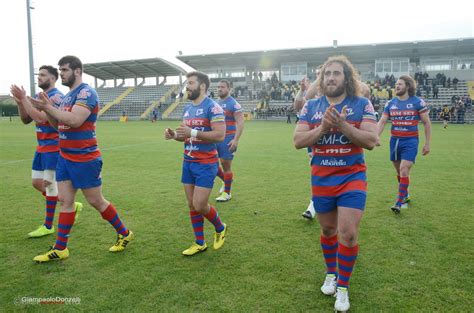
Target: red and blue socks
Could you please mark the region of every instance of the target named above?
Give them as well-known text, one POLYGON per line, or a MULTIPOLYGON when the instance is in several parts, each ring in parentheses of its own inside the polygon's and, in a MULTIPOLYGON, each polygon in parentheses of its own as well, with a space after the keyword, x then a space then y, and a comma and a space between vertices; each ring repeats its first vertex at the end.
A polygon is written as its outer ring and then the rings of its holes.
POLYGON ((399 188, 398 196, 396 205, 399 206, 401 206, 406 196, 407 198, 409 182, 409 178, 408 176, 406 177, 400 177, 399 188))
POLYGON ((69 237, 69 234, 74 223, 75 217, 75 212, 60 212, 58 220, 58 227, 57 238, 56 242, 54 246, 54 249, 61 250, 63 250, 67 248, 68 241, 69 237))
POLYGON ((337 276, 337 261, 338 243, 338 239, 337 234, 335 236, 329 237, 320 236, 320 241, 324 258, 326 264, 327 270, 327 274, 333 274, 337 276))
POLYGON ((221 232, 224 230, 224 226, 217 212, 214 207, 210 206, 210 208, 209 212, 205 215, 206 219, 207 219, 214 225, 216 232, 220 233, 221 232))
POLYGON ((45 218, 44 225, 47 229, 51 229, 53 225, 52 226, 53 223, 55 212, 57 204, 58 198, 57 196, 49 196, 45 195, 46 204, 45 213, 45 218))
POLYGON ((101 213, 102 218, 106 220, 114 227, 118 234, 120 234, 126 237, 129 233, 128 229, 125 226, 120 219, 117 212, 115 207, 110 203, 108 207, 102 212, 101 213))
POLYGON ((357 258, 359 247, 358 245, 352 247, 348 247, 339 242, 337 249, 338 276, 337 283, 337 287, 345 288, 349 288, 349 282, 352 272, 354 266, 357 258))
POLYGON ((204 237, 204 218, 199 212, 192 210, 190 210, 190 217, 193 230, 195 237, 195 242, 200 245, 204 245, 205 242, 204 237))
POLYGON ((227 192, 225 193, 230 194, 231 186, 233 179, 233 174, 232 172, 228 172, 223 174, 224 180, 224 192, 227 192))
POLYGON ((220 179, 224 181, 225 180, 224 175, 224 174, 223 170, 221 166, 218 166, 218 171, 217 175, 220 179))

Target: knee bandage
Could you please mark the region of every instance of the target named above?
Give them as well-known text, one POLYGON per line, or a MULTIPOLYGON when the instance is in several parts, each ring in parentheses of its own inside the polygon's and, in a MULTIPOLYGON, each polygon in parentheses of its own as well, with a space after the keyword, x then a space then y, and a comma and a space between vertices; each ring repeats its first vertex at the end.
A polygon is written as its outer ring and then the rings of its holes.
POLYGON ((53 197, 58 195, 58 191, 55 172, 54 170, 45 170, 43 180, 48 182, 50 183, 46 186, 45 187, 46 195, 49 196, 53 196, 53 197))

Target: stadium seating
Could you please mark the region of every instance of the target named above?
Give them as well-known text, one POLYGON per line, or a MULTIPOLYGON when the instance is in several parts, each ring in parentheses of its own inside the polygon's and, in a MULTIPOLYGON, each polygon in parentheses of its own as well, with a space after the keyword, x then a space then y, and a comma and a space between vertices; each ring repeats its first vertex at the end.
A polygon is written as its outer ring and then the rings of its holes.
MULTIPOLYGON (((154 85, 152 86, 140 86, 136 87, 118 103, 109 108, 104 114, 100 116, 100 119, 105 120, 116 120, 125 113, 130 120, 139 119, 148 108, 152 105, 156 105, 169 90, 176 85, 170 85, 158 86, 154 85)), ((170 99, 168 98, 160 104, 170 104, 170 99)), ((115 88, 100 88, 97 90, 103 93, 104 91, 100 89, 117 89, 115 88)), ((111 99, 113 97, 106 93, 107 99, 111 99)), ((114 95, 120 94, 119 92, 115 92, 114 95)), ((121 91, 124 92, 124 88, 120 88, 121 91)), ((103 100, 100 105, 104 105, 103 100)), ((115 100, 113 99, 109 101, 115 100)))

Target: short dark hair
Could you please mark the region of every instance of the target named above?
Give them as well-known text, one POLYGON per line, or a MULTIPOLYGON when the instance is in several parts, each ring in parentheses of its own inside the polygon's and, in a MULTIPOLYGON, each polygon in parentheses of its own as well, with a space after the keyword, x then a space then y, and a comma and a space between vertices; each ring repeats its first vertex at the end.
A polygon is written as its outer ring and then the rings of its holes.
POLYGON ((416 89, 416 83, 414 79, 411 76, 407 75, 403 75, 399 77, 399 79, 404 81, 406 85, 408 93, 408 94, 410 97, 415 95, 416 89))
POLYGON ((44 69, 48 71, 48 73, 54 76, 56 80, 57 80, 59 76, 57 68, 54 67, 50 65, 44 65, 40 67, 39 70, 43 70, 44 69))
POLYGON ((186 74, 186 78, 191 78, 189 77, 195 76, 196 77, 199 84, 205 84, 205 91, 207 92, 208 89, 210 85, 210 81, 208 75, 205 74, 205 73, 197 71, 193 71, 186 74))
POLYGON ((81 61, 78 57, 70 55, 62 57, 59 61, 57 65, 62 66, 68 64, 69 64, 69 66, 73 71, 78 68, 81 70, 81 74, 83 70, 83 66, 81 61))
POLYGON ((223 83, 226 84, 227 88, 231 88, 231 85, 229 81, 225 79, 223 79, 219 81, 219 83, 223 83))

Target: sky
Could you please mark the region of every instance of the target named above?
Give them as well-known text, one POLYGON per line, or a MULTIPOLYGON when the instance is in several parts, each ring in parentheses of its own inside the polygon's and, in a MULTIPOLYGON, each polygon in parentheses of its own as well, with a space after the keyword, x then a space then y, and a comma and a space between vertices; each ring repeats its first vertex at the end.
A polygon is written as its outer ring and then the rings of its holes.
MULTIPOLYGON (((474 5, 472 1, 452 0, 439 5, 431 1, 396 0, 382 1, 365 0, 351 1, 328 1, 304 0, 276 1, 240 0, 231 1, 215 0, 47 0, 31 0, 34 60, 35 69, 44 64, 56 65, 61 56, 72 54, 77 56, 85 63, 114 61, 160 57, 171 60, 181 51, 185 55, 284 49, 288 48, 321 47, 332 46, 333 40, 337 40, 339 46, 361 44, 431 40, 473 37, 474 29, 473 19, 474 5)), ((0 38, 1 42, 0 73, 0 94, 8 94, 11 83, 22 85, 29 91, 29 69, 26 0, 0 0, 0 38)))

